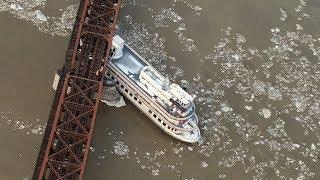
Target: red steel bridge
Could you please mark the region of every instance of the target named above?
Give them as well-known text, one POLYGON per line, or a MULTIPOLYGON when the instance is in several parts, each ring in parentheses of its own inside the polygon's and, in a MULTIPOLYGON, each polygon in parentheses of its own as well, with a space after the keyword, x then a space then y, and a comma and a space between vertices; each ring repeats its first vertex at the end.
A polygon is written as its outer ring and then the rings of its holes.
POLYGON ((117 20, 120 6, 120 0, 81 0, 75 23, 66 55, 65 62, 61 72, 60 79, 53 103, 35 167, 33 175, 33 179, 42 180, 83 179, 95 122, 99 103, 103 87, 103 80, 112 43, 112 39, 115 33, 117 20))

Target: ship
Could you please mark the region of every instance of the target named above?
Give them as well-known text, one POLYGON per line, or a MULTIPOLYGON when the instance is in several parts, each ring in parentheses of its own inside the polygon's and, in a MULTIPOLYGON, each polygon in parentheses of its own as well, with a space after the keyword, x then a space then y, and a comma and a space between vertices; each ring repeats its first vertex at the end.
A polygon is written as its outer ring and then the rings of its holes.
POLYGON ((112 42, 112 47, 110 53, 110 59, 107 65, 107 70, 105 75, 107 79, 111 79, 120 93, 130 101, 143 113, 166 133, 181 141, 189 143, 197 143, 201 138, 201 134, 198 125, 198 118, 195 111, 194 97, 189 94, 181 87, 177 84, 169 82, 169 79, 163 76, 133 49, 119 36, 115 35, 112 42))

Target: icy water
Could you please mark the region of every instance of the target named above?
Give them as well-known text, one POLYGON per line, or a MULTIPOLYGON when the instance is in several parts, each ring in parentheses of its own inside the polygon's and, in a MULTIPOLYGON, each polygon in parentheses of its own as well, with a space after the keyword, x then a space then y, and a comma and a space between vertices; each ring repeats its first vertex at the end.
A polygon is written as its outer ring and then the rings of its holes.
MULTIPOLYGON (((190 92, 196 95, 196 104, 203 136, 203 141, 197 145, 190 145, 178 142, 164 133, 128 102, 125 107, 113 108, 100 104, 99 111, 86 174, 86 179, 223 179, 319 179, 320 117, 320 0, 165 0, 159 1, 137 0, 124 0, 117 32, 136 50, 160 71, 174 81, 188 80, 190 87, 190 92)), ((70 32, 77 6, 77 0, 56 1, 52 0, 0 0, 0 50, 1 54, 0 69, 0 148, 0 179, 30 179, 50 107, 53 95, 51 87, 54 71, 62 65, 70 32)))

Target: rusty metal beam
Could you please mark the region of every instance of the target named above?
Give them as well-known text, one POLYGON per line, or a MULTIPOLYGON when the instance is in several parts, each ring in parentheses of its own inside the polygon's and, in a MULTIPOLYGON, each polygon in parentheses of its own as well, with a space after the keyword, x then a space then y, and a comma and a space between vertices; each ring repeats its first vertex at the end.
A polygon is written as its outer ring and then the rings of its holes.
POLYGON ((83 179, 85 169, 98 108, 103 86, 103 81, 110 52, 111 45, 114 34, 120 6, 119 0, 82 0, 79 7, 78 13, 70 41, 65 63, 49 118, 44 137, 42 142, 33 176, 33 179, 43 180, 44 179, 83 179))

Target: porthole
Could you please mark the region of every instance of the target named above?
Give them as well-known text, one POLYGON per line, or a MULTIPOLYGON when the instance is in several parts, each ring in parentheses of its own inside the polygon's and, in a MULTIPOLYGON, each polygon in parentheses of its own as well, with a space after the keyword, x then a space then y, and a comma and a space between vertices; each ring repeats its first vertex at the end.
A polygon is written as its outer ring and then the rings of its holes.
POLYGON ((163 122, 163 125, 166 126, 166 123, 163 122))
POLYGON ((124 91, 128 93, 128 89, 124 89, 126 90, 124 91))
POLYGON ((151 115, 152 111, 151 110, 148 111, 151 115))
POLYGON ((117 81, 115 82, 119 85, 120 84, 119 81, 117 81))
POLYGON ((141 105, 143 103, 140 101, 137 102, 141 105))
POLYGON ((158 117, 158 121, 161 122, 161 119, 159 118, 158 117))
POLYGON ((137 97, 134 97, 134 100, 137 100, 137 97))
POLYGON ((153 117, 156 118, 157 117, 156 114, 153 114, 153 117))
POLYGON ((132 96, 133 95, 130 91, 129 95, 132 96))
POLYGON ((124 88, 124 86, 122 85, 119 87, 124 88))

